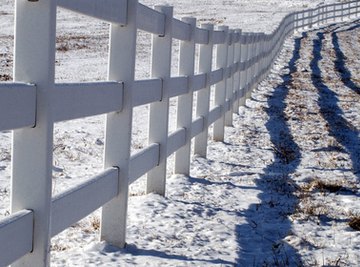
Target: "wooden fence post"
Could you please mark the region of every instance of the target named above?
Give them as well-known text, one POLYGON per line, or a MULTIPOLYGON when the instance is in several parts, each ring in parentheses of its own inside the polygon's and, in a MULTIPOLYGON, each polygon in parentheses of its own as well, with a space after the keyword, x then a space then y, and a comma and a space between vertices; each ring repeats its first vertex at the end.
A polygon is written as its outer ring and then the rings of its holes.
POLYGON ((108 80, 124 82, 123 109, 121 112, 114 112, 107 115, 106 122, 105 145, 104 168, 118 167, 119 171, 119 188, 118 196, 103 206, 102 210, 101 233, 101 239, 121 248, 125 247, 126 237, 126 223, 127 217, 129 166, 131 146, 132 114, 132 90, 134 82, 136 50, 137 26, 136 17, 138 4, 137 0, 128 0, 127 5, 127 26, 122 26, 115 23, 111 24, 110 39, 110 49, 108 73, 108 80))
POLYGON ((318 8, 320 15, 319 25, 323 25, 324 23, 324 7, 319 7, 319 10, 318 8))
POLYGON ((250 40, 249 57, 250 63, 252 63, 252 64, 249 68, 249 86, 247 94, 247 98, 250 98, 251 96, 252 90, 255 83, 256 66, 256 62, 254 61, 256 57, 257 51, 257 44, 256 33, 251 32, 249 38, 250 36, 250 40))
MULTIPOLYGON (((190 165, 191 143, 191 126, 192 122, 193 100, 193 90, 189 87, 189 92, 186 94, 178 97, 177 110, 177 128, 186 128, 186 144, 175 153, 175 173, 187 175, 191 174, 190 173, 190 165)), ((195 63, 195 38, 196 18, 183 18, 182 21, 191 25, 191 41, 181 41, 180 44, 179 67, 179 76, 184 75, 190 77, 194 75, 195 63)))
POLYGON ((16 0, 15 46, 14 79, 17 82, 32 83, 36 85, 37 91, 36 124, 33 128, 20 129, 13 132, 12 162, 11 209, 13 213, 24 209, 33 210, 34 216, 33 252, 26 255, 14 263, 12 266, 35 266, 40 267, 49 265, 50 238, 50 218, 52 183, 53 127, 51 96, 54 89, 55 63, 56 5, 55 1, 46 0, 35 2, 16 0))
POLYGON ((297 31, 301 31, 303 28, 304 21, 303 19, 304 13, 300 11, 301 12, 297 13, 297 21, 296 25, 297 27, 297 31), (301 21, 300 19, 300 13, 301 15, 301 21), (301 25, 300 23, 301 22, 301 25))
POLYGON ((313 9, 309 11, 309 29, 312 29, 313 27, 313 9))
MULTIPOLYGON (((263 79, 265 79, 267 77, 268 73, 268 56, 267 54, 269 49, 268 45, 269 47, 269 41, 268 43, 269 39, 268 40, 269 36, 269 35, 264 34, 264 45, 263 43, 264 48, 263 49, 265 50, 263 51, 264 53, 263 71, 263 79)), ((292 25, 294 25, 293 23, 292 25)))
POLYGON ((298 32, 300 27, 299 24, 299 20, 300 12, 296 12, 295 15, 295 32, 298 32))
POLYGON ((231 68, 234 62, 234 30, 229 30, 228 51, 227 64, 226 77, 227 81, 226 86, 226 102, 228 102, 230 106, 228 111, 226 112, 225 113, 225 126, 227 126, 231 127, 233 124, 233 105, 234 97, 233 99, 234 93, 234 77, 231 72, 232 72, 231 68))
POLYGON ((296 31, 296 13, 292 13, 291 17, 290 15, 291 23, 291 30, 290 34, 293 35, 296 31))
MULTIPOLYGON (((204 128, 202 133, 195 137, 194 146, 194 153, 206 158, 207 154, 208 130, 208 117, 210 105, 210 92, 211 88, 210 84, 209 75, 207 75, 206 87, 197 93, 196 117, 204 117, 204 128)), ((213 32, 214 26, 211 24, 203 24, 200 28, 205 29, 209 32, 209 40, 208 44, 200 45, 199 58, 199 63, 198 67, 199 69, 199 73, 210 73, 212 68, 213 50, 213 32)))
POLYGON ((216 65, 217 69, 223 68, 223 80, 216 84, 215 91, 215 106, 222 106, 222 116, 214 123, 213 132, 213 139, 216 141, 224 141, 225 113, 225 106, 226 94, 227 82, 226 71, 228 59, 228 54, 229 30, 228 26, 221 26, 217 29, 224 32, 226 36, 224 44, 218 44, 216 48, 216 65))
POLYGON ((258 72, 257 76, 258 76, 256 83, 257 84, 259 84, 260 83, 262 79, 264 59, 262 55, 264 50, 264 39, 265 33, 260 33, 259 36, 259 57, 260 55, 258 67, 258 72))
POLYGON ((260 36, 260 53, 261 57, 260 61, 259 78, 259 83, 261 82, 264 77, 263 75, 264 73, 265 59, 264 55, 265 47, 265 33, 262 33, 260 36))
POLYGON ((255 63, 253 67, 253 84, 251 90, 252 92, 255 87, 257 83, 257 78, 259 62, 258 60, 259 48, 259 33, 255 33, 254 38, 255 42, 254 47, 254 53, 255 63))
POLYGON ((155 9, 165 14, 165 31, 164 36, 152 35, 152 63, 151 76, 154 78, 161 78, 163 82, 162 101, 150 104, 149 125, 149 144, 156 143, 160 144, 159 161, 159 165, 147 173, 147 193, 155 193, 165 196, 166 180, 167 152, 168 126, 169 120, 169 94, 165 84, 170 77, 171 71, 172 32, 173 7, 167 6, 156 6, 155 9))
POLYGON ((246 68, 240 72, 240 99, 239 104, 240 106, 244 106, 246 101, 246 97, 247 79, 247 35, 248 37, 247 33, 241 33, 240 40, 241 40, 240 59, 242 68, 246 68))
POLYGON ((262 33, 257 33, 257 51, 256 55, 257 59, 255 75, 256 79, 255 85, 253 89, 260 83, 260 76, 261 70, 262 60, 261 56, 263 47, 262 44, 262 33))
POLYGON ((249 32, 246 35, 246 63, 246 85, 245 100, 248 99, 251 94, 250 89, 251 91, 252 75, 252 69, 251 62, 253 51, 254 51, 253 46, 253 33, 249 32))
POLYGON ((234 45, 234 62, 237 63, 238 69, 234 75, 234 92, 235 96, 234 100, 235 102, 233 108, 233 112, 238 114, 239 110, 240 102, 240 71, 241 51, 241 42, 240 44, 241 29, 237 29, 236 28, 235 33, 237 37, 237 41, 234 45))
POLYGON ((251 68, 251 80, 250 84, 251 84, 248 96, 250 98, 255 84, 256 82, 255 78, 256 76, 256 67, 257 63, 256 58, 258 51, 258 46, 257 33, 252 33, 252 46, 251 50, 252 50, 251 57, 254 61, 254 62, 251 68))

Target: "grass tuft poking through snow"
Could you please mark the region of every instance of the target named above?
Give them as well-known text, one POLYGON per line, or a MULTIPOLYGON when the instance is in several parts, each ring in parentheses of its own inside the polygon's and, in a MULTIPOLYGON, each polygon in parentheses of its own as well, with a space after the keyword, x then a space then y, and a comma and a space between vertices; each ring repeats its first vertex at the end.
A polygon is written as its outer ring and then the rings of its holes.
POLYGON ((353 229, 357 231, 360 231, 360 216, 355 216, 357 217, 353 217, 350 219, 349 226, 353 229))

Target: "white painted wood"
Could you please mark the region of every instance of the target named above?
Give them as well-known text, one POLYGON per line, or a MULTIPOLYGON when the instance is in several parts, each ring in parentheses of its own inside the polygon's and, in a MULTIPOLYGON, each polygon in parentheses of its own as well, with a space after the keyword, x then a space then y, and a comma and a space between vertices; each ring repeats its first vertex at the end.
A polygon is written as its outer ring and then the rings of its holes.
MULTIPOLYGON (((166 185, 167 148, 169 114, 169 92, 165 86, 163 89, 162 101, 150 105, 149 124, 149 144, 156 143, 160 144, 159 165, 150 171, 147 176, 147 193, 156 193, 161 195, 165 195, 166 185)), ((160 78, 164 81, 170 78, 172 42, 172 32, 173 8, 169 6, 158 6, 154 8, 160 12, 164 13, 166 17, 165 22, 165 34, 162 36, 152 34, 152 59, 151 74, 152 78, 160 78)))
MULTIPOLYGON (((229 79, 231 76, 232 69, 231 66, 229 66, 224 68, 223 69, 223 79, 229 79)), ((231 46, 229 46, 228 51, 230 47, 231 46)))
POLYGON ((169 135, 168 139, 167 152, 167 156, 169 156, 175 152, 186 144, 186 134, 187 130, 184 128, 183 128, 176 130, 176 131, 169 135))
MULTIPOLYGON (((263 75, 265 71, 265 55, 266 51, 265 40, 265 33, 261 33, 260 38, 260 51, 259 70, 259 74, 258 83, 259 83, 265 78, 263 75)), ((286 36, 290 33, 291 27, 291 18, 289 15, 287 19, 288 20, 287 25, 288 23, 288 28, 286 36)))
POLYGON ((138 28, 147 32, 159 35, 164 35, 165 27, 165 15, 162 13, 158 11, 139 3, 138 6, 137 12, 137 16, 139 19, 137 23, 138 23, 138 28))
MULTIPOLYGON (((235 62, 228 68, 230 68, 231 77, 232 76, 234 76, 239 69, 239 63, 237 62, 235 62)), ((235 57, 234 56, 234 61, 235 61, 235 57)), ((236 43, 233 44, 236 45, 236 43)), ((234 52, 235 54, 235 49, 234 52)))
POLYGON ((163 84, 161 79, 150 79, 146 80, 139 80, 135 81, 134 87, 133 90, 133 107, 139 106, 152 103, 154 102, 161 101, 162 95, 162 84, 163 84))
MULTIPOLYGON (((205 81, 206 83, 204 89, 199 91, 197 94, 196 107, 196 117, 202 117, 204 120, 204 124, 203 131, 198 135, 196 135, 194 142, 194 153, 202 157, 207 157, 208 127, 208 118, 210 103, 210 79, 209 75, 206 75, 207 79, 205 81)), ((203 24, 200 28, 206 29, 209 33, 209 42, 200 46, 199 57, 198 72, 206 74, 211 72, 213 56, 213 41, 212 43, 214 25, 210 24, 203 24)))
POLYGON ((36 98, 36 88, 34 85, 15 83, 4 83, 0 85, 0 131, 20 128, 25 127, 33 127, 35 124, 36 98))
POLYGON ((172 77, 164 81, 164 85, 165 89, 168 93, 169 98, 178 96, 183 95, 189 93, 190 90, 189 85, 189 77, 187 76, 181 76, 177 77, 172 77))
POLYGON ((239 42, 239 34, 238 29, 234 29, 233 38, 232 43, 235 44, 239 42))
MULTIPOLYGON (((226 26, 222 26, 218 28, 225 33, 226 39, 224 44, 217 45, 216 50, 216 68, 227 68, 228 56, 228 48, 229 36, 228 32, 229 28, 226 26)), ((226 96, 227 80, 225 74, 222 81, 216 84, 215 91, 215 98, 214 102, 215 106, 223 106, 225 102, 226 96)), ((222 115, 220 119, 214 123, 213 132, 213 139, 216 141, 224 141, 225 114, 225 110, 222 108, 222 115)), ((214 40, 216 35, 214 31, 214 40)))
POLYGON ((251 33, 250 36, 251 39, 250 44, 249 53, 250 51, 250 56, 249 79, 249 85, 247 94, 247 98, 249 98, 251 97, 251 93, 253 89, 255 84, 256 72, 256 67, 258 51, 257 46, 257 33, 251 33))
POLYGON ((180 20, 173 18, 173 38, 176 39, 184 41, 190 41, 192 33, 192 29, 190 24, 180 20))
POLYGON ((119 169, 115 168, 110 168, 97 175, 85 182, 58 195, 52 200, 52 205, 51 216, 52 220, 51 227, 51 236, 53 237, 99 208, 118 195, 119 184, 119 169))
POLYGON ((56 84, 53 96, 53 115, 54 121, 58 121, 71 120, 84 117, 98 115, 122 110, 123 100, 123 83, 119 82, 99 82, 95 83, 75 83, 56 84))
POLYGON ((235 30, 236 37, 236 41, 234 45, 234 61, 235 61, 237 65, 236 70, 234 76, 234 101, 233 112, 238 114, 239 110, 240 102, 239 103, 240 87, 240 71, 241 53, 241 49, 240 38, 241 32, 240 28, 235 30))
MULTIPOLYGON (((303 13, 301 12, 297 12, 296 15, 296 29, 299 30, 302 26, 301 27, 302 20, 299 18, 301 17, 303 13)), ((272 41, 272 38, 271 39, 272 41)))
MULTIPOLYGON (((186 140, 185 145, 175 152, 175 157, 174 172, 178 174, 190 175, 190 165, 191 143, 191 129, 192 125, 193 103, 193 91, 189 89, 187 93, 178 97, 177 106, 177 129, 182 128, 186 129, 186 140)), ((179 75, 186 75, 190 77, 194 75, 195 67, 195 38, 196 18, 186 18, 186 17, 181 20, 187 23, 191 26, 191 36, 190 41, 180 41, 179 62, 179 67, 178 71, 179 75)))
MULTIPOLYGON (((228 72, 226 86, 226 100, 231 102, 230 103, 231 107, 232 105, 233 101, 234 89, 234 77, 232 72, 232 68, 234 61, 234 30, 229 30, 228 55, 227 60, 228 72)), ((225 126, 231 127, 233 123, 233 109, 231 108, 225 113, 225 126)))
POLYGON ((14 78, 15 82, 35 84, 37 93, 36 106, 36 127, 20 129, 13 132, 12 155, 11 207, 12 213, 26 209, 34 211, 34 227, 33 252, 26 255, 14 263, 13 266, 35 266, 40 267, 49 265, 50 237, 50 216, 52 181, 53 123, 51 106, 52 102, 52 93, 54 89, 55 59, 56 8, 56 1, 46 0, 35 2, 16 0, 15 5, 15 33, 14 78))
POLYGON ((22 210, 11 215, 7 217, 0 221, 0 266, 6 266, 10 264, 19 258, 32 251, 33 235, 33 212, 29 210, 22 210))
POLYGON ((249 33, 246 33, 246 64, 246 68, 245 73, 246 71, 245 78, 246 76, 245 91, 245 95, 244 100, 246 103, 246 99, 249 98, 249 93, 251 88, 252 74, 252 70, 251 66, 252 66, 251 62, 253 50, 253 43, 252 45, 253 40, 253 36, 251 32, 247 32, 249 33))
POLYGON ((219 69, 212 71, 209 73, 209 85, 213 85, 218 83, 224 79, 225 78, 224 69, 226 68, 219 68, 219 69))
POLYGON ((225 102, 224 107, 225 112, 232 111, 232 101, 229 99, 228 98, 225 102))
POLYGON ((208 29, 204 28, 196 28, 195 31, 195 42, 198 44, 208 44, 210 40, 210 36, 209 38, 210 33, 208 29))
MULTIPOLYGON (((265 42, 264 47, 265 51, 264 60, 264 74, 263 78, 265 79, 269 74, 271 65, 270 54, 271 56, 271 51, 269 35, 265 35, 265 42)), ((296 15, 292 16, 292 34, 294 34, 295 30, 295 16, 296 15)))
MULTIPOLYGON (((241 72, 245 70, 246 70, 247 63, 246 65, 247 62, 240 62, 239 65, 239 71, 241 72)), ((246 45, 242 45, 242 47, 244 46, 246 45)), ((243 48, 242 49, 243 51, 243 48)))
POLYGON ((198 135, 202 132, 203 132, 204 128, 206 127, 204 117, 198 117, 197 119, 192 122, 191 134, 191 138, 192 138, 198 135))
POLYGON ((261 48, 262 50, 261 43, 261 33, 256 33, 256 62, 254 68, 255 68, 254 73, 254 84, 253 89, 258 85, 259 81, 259 77, 261 66, 261 48))
POLYGON ((136 181, 138 178, 145 174, 150 170, 157 166, 159 162, 160 145, 158 144, 151 144, 151 145, 139 152, 131 156, 130 164, 129 177, 129 185, 136 181))
POLYGON ((102 207, 101 229, 100 238, 112 244, 121 248, 125 247, 126 241, 127 209, 128 197, 129 171, 131 139, 132 123, 132 93, 134 85, 136 50, 137 26, 137 14, 138 0, 128 0, 127 5, 128 7, 127 12, 127 24, 124 28, 117 24, 111 24, 110 31, 110 48, 108 74, 108 80, 115 81, 124 82, 123 107, 122 112, 114 112, 107 115, 106 121, 104 163, 104 169, 115 167, 119 169, 118 195, 102 207))
POLYGON ((354 16, 355 19, 357 16, 357 10, 358 2, 356 1, 352 1, 352 13, 354 16))
MULTIPOLYGON (((330 21, 328 21, 329 17, 329 6, 325 6, 324 9, 324 20, 326 24, 330 21)), ((296 26, 295 27, 296 29, 296 26)))
POLYGON ((61 7, 89 16, 105 21, 112 22, 110 23, 126 24, 127 14, 126 15, 127 5, 127 1, 125 0, 75 0, 77 1, 71 0, 57 0, 57 4, 61 7))
POLYGON ((308 25, 310 29, 312 29, 314 25, 314 9, 312 9, 308 12, 310 13, 309 16, 309 23, 308 25))
POLYGON ((215 30, 213 33, 213 44, 222 44, 226 43, 228 36, 228 27, 227 30, 225 28, 221 28, 224 26, 220 26, 219 29, 220 30, 215 30))
POLYGON ((246 74, 247 74, 246 68, 247 70, 247 47, 248 49, 247 41, 248 37, 247 33, 241 33, 241 39, 240 58, 241 56, 240 62, 241 60, 240 69, 240 84, 239 99, 239 103, 240 107, 245 105, 246 97, 246 92, 247 78, 246 74))
POLYGON ((210 110, 208 118, 208 126, 210 126, 212 124, 222 116, 222 108, 221 106, 218 106, 214 107, 214 108, 210 110))
POLYGON ((191 77, 190 78, 190 89, 194 91, 195 92, 204 88, 207 86, 207 73, 203 73, 201 74, 195 75, 191 77))

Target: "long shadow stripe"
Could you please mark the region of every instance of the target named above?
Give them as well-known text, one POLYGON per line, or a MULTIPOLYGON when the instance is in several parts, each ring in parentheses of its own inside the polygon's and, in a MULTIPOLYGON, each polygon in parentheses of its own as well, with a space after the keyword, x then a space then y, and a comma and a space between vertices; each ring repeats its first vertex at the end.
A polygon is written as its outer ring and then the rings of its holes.
POLYGON ((322 117, 325 119, 329 127, 329 134, 335 138, 346 150, 349 154, 352 162, 353 170, 359 181, 360 179, 360 148, 359 131, 354 127, 343 117, 343 113, 338 104, 339 100, 337 96, 324 82, 322 76, 322 72, 319 66, 319 63, 322 59, 321 51, 323 46, 324 34, 318 31, 317 36, 318 38, 313 40, 313 58, 310 64, 312 72, 311 79, 319 94, 318 103, 322 117))
POLYGON ((360 94, 360 87, 352 81, 352 75, 350 71, 346 66, 346 61, 345 63, 346 57, 340 48, 338 34, 334 31, 332 34, 332 42, 333 46, 336 56, 335 64, 335 68, 339 73, 341 77, 341 81, 345 84, 344 85, 358 94, 360 94))
POLYGON ((272 96, 268 98, 268 108, 266 109, 269 119, 266 124, 275 153, 275 158, 272 164, 268 166, 263 170, 264 174, 256 181, 256 186, 262 191, 258 196, 262 203, 250 205, 249 209, 244 212, 248 223, 243 225, 238 225, 236 230, 240 249, 238 253, 238 266, 249 266, 245 263, 253 262, 253 266, 302 266, 301 259, 297 251, 293 247, 284 247, 282 240, 292 228, 292 224, 288 218, 288 215, 292 214, 298 201, 294 193, 295 189, 289 175, 295 172, 301 161, 301 154, 299 146, 295 142, 285 116, 286 103, 286 99, 293 81, 293 73, 297 72, 296 62, 300 59, 301 42, 306 36, 305 32, 302 37, 295 40, 295 45, 292 58, 289 63, 289 67, 290 73, 282 76, 283 82, 275 90, 272 96), (258 213, 263 214, 260 218, 258 213))

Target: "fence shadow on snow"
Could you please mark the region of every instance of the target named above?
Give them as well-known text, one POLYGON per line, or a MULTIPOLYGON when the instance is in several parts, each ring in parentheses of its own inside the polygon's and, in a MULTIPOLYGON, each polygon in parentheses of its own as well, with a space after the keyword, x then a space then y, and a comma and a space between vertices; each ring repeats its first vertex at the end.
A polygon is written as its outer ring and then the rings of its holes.
POLYGON ((349 155, 352 162, 353 170, 359 181, 360 179, 360 142, 358 130, 348 121, 343 116, 343 112, 339 106, 339 100, 336 93, 327 86, 322 76, 322 71, 319 64, 322 59, 321 53, 323 46, 323 42, 325 37, 323 32, 317 32, 317 38, 313 40, 313 58, 310 64, 312 72, 311 78, 313 84, 317 90, 319 95, 318 103, 320 108, 320 112, 322 116, 329 125, 329 134, 335 138, 345 149, 349 155))
MULTIPOLYGON (((359 85, 355 83, 352 79, 352 75, 350 71, 346 65, 346 57, 342 51, 340 46, 339 43, 338 33, 346 31, 351 31, 356 29, 360 27, 360 24, 359 24, 342 31, 335 31, 331 34, 332 38, 332 42, 335 52, 336 56, 335 67, 341 77, 341 79, 345 86, 352 90, 358 94, 360 94, 360 89, 359 85)), ((356 22, 360 23, 360 20, 356 22)))
POLYGON ((301 40, 307 35, 303 33, 303 36, 295 39, 295 45, 292 58, 289 63, 289 73, 282 76, 283 83, 276 87, 273 93, 268 99, 268 108, 266 108, 266 112, 269 117, 266 127, 270 135, 271 141, 274 147, 275 157, 274 162, 263 170, 263 173, 257 181, 257 187, 263 192, 258 195, 262 203, 251 205, 244 215, 247 219, 248 224, 244 225, 238 225, 236 230, 240 249, 238 255, 238 262, 239 266, 245 266, 246 263, 253 262, 253 266, 269 266, 273 264, 276 266, 297 266, 301 265, 301 261, 300 257, 295 249, 283 243, 282 239, 287 236, 292 227, 291 223, 287 217, 292 214, 297 203, 297 199, 293 194, 295 190, 291 180, 290 175, 296 170, 300 163, 301 159, 301 153, 299 147, 295 142, 288 124, 285 119, 286 98, 288 94, 292 80, 292 74, 297 71, 296 63, 300 58, 301 40), (265 215, 260 222, 257 214, 260 208, 265 215), (273 227, 277 225, 280 227, 273 227))

